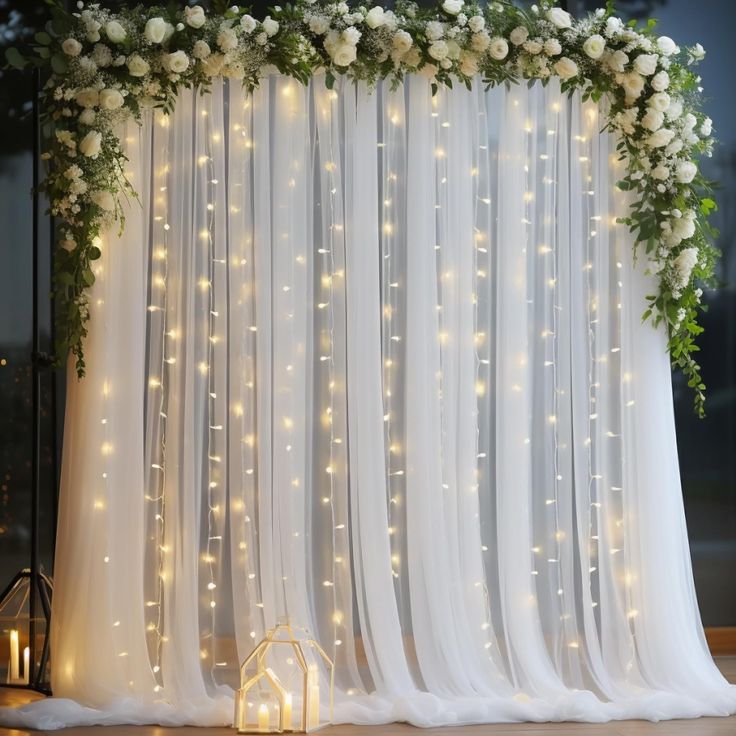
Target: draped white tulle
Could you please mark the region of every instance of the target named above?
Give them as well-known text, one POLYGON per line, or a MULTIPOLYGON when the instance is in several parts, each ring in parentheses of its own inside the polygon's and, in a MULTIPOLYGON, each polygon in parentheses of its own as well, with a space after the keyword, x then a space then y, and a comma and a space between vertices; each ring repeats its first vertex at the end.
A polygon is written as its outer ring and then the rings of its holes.
POLYGON ((214 84, 210 95, 182 91, 172 117, 156 114, 122 132, 131 180, 141 198, 126 205, 126 231, 107 235, 92 297, 87 378, 69 380, 53 621, 53 699, 0 713, 2 724, 50 728, 95 723, 230 724, 238 663, 281 615, 308 626, 336 662, 336 721, 364 724, 403 720, 422 726, 509 721, 655 719, 734 713, 736 690, 725 682, 709 657, 695 599, 680 491, 665 335, 640 321, 650 281, 633 263, 631 237, 616 221, 627 206, 615 183, 622 170, 596 105, 560 94, 559 86, 438 91, 417 76, 395 90, 341 81, 333 92, 318 77, 307 87, 274 75, 250 96, 236 84, 214 84))

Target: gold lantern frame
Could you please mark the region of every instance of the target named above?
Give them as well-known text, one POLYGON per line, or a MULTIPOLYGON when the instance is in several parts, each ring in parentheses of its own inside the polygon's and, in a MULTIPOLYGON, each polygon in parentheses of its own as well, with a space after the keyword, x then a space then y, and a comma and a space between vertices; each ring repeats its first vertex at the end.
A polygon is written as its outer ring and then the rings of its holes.
POLYGON ((306 628, 293 626, 288 619, 267 630, 261 641, 242 663, 240 667, 240 688, 236 694, 234 724, 239 733, 280 733, 284 732, 311 733, 332 722, 334 703, 334 663, 317 641, 313 639, 306 628), (287 724, 285 720, 287 692, 274 670, 266 665, 266 656, 274 646, 290 647, 293 652, 296 664, 301 672, 301 707, 298 727, 293 728, 293 716, 287 724), (257 727, 253 728, 248 726, 244 711, 247 706, 247 697, 249 692, 265 680, 269 684, 279 706, 278 727, 269 727, 268 732, 257 727), (310 690, 312 673, 304 647, 312 648, 322 660, 329 673, 329 716, 326 722, 320 723, 319 706, 317 702, 316 726, 312 722, 310 708, 310 690), (255 674, 247 674, 255 665, 255 674))

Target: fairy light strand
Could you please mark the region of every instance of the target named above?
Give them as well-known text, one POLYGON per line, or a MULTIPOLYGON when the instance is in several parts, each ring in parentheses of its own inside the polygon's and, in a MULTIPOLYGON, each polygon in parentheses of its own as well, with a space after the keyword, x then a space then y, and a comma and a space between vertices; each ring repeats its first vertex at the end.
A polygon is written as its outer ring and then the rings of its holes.
MULTIPOLYGON (((337 521, 335 511, 335 462, 334 451, 335 445, 334 422, 334 383, 335 379, 334 362, 334 338, 335 316, 334 308, 335 296, 334 290, 336 269, 334 252, 336 247, 335 230, 337 224, 335 201, 337 190, 335 183, 335 174, 337 170, 333 139, 333 135, 329 133, 329 163, 334 164, 325 166, 329 183, 327 195, 330 209, 329 222, 329 241, 328 252, 323 254, 323 264, 329 264, 327 269, 322 267, 322 286, 327 292, 327 333, 329 340, 329 355, 326 363, 328 379, 329 405, 329 413, 327 419, 329 442, 328 486, 329 490, 329 508, 332 545, 331 585, 325 586, 332 595, 332 613, 331 620, 333 625, 332 648, 333 661, 337 661, 337 642, 341 638, 338 634, 338 617, 336 613, 339 609, 337 597, 337 564, 336 560, 337 542, 337 521)), ((335 104, 338 98, 337 93, 330 90, 324 90, 322 104, 327 105, 327 125, 332 128, 334 117, 337 113, 335 104)))

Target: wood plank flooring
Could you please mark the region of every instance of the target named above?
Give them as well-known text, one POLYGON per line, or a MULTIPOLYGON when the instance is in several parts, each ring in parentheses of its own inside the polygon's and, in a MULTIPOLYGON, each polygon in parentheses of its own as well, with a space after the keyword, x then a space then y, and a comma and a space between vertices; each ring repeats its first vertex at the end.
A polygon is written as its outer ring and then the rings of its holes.
MULTIPOLYGON (((528 723, 491 725, 434 729, 419 729, 403 724, 391 724, 383 726, 334 726, 319 732, 328 736, 437 736, 653 736, 736 736, 736 716, 729 718, 706 718, 655 723, 643 721, 618 721, 602 724, 559 723, 547 724, 528 723)), ((78 728, 54 732, 60 736, 234 736, 234 730, 223 728, 163 728, 154 726, 140 727, 118 726, 104 728, 100 727, 78 728)), ((19 705, 39 697, 24 691, 0 688, 0 705, 19 705)), ((736 657, 720 657, 715 660, 729 681, 736 683, 736 657)), ((43 732, 4 729, 0 728, 1 736, 32 736, 43 732)))

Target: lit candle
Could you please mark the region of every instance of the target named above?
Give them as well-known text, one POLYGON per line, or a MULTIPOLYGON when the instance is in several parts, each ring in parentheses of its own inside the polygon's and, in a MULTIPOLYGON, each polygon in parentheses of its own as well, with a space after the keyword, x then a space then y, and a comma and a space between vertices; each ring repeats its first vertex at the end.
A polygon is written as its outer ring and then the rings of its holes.
POLYGON ((24 663, 23 676, 24 684, 29 684, 30 672, 30 648, 25 646, 23 653, 23 659, 24 663))
POLYGON ((10 630, 10 664, 8 676, 8 682, 17 682, 19 679, 19 647, 18 630, 10 630))
POLYGON ((270 730, 270 717, 268 705, 266 703, 262 703, 259 707, 258 712, 258 728, 259 732, 264 732, 268 733, 270 730))
POLYGON ((291 693, 286 693, 284 699, 283 716, 283 720, 284 730, 291 731, 292 725, 292 697, 291 693))
POLYGON ((320 709, 319 686, 317 668, 311 665, 309 672, 308 685, 308 728, 318 728, 320 720, 320 709))

